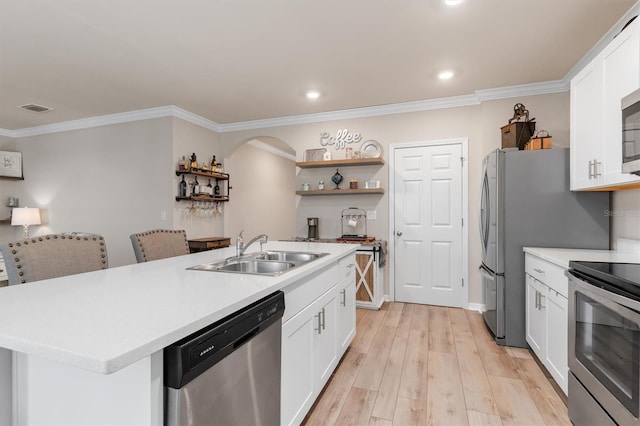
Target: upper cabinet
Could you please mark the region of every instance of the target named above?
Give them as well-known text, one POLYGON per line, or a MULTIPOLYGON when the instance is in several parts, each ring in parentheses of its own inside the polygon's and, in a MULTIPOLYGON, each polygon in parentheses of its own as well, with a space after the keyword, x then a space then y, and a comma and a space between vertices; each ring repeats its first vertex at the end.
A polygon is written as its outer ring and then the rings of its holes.
POLYGON ((571 190, 611 190, 629 186, 633 187, 640 186, 640 177, 621 172, 622 159, 621 102, 622 98, 640 87, 640 23, 637 19, 621 33, 595 58, 571 80, 570 104, 571 108, 570 126, 571 166, 571 190))

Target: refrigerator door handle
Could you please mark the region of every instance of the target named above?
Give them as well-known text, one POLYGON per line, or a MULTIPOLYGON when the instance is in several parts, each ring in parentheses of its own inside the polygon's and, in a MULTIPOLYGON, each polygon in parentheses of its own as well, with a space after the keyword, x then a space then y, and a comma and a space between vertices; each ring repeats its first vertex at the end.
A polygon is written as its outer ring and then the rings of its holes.
POLYGON ((489 189, 489 185, 487 173, 487 165, 485 161, 483 164, 483 179, 480 194, 479 209, 480 215, 479 226, 481 241, 483 255, 483 259, 486 258, 490 221, 490 210, 489 189), (483 200, 484 202, 484 209, 483 206, 483 200))
POLYGON ((485 278, 491 281, 495 281, 495 275, 483 265, 482 264, 479 268, 481 275, 485 278))

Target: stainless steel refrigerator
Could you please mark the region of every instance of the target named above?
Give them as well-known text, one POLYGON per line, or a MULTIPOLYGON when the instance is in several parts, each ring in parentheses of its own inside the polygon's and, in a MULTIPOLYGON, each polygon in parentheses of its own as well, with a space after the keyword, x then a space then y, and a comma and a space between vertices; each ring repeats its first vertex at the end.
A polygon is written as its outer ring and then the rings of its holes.
POLYGON ((525 279, 523 246, 539 247, 609 249, 609 218, 606 213, 609 208, 609 192, 570 192, 569 187, 569 149, 554 148, 545 150, 523 151, 515 149, 499 149, 487 155, 483 162, 482 181, 480 201, 480 233, 482 249, 482 263, 480 267, 483 283, 485 310, 483 317, 499 345, 527 347, 525 332, 525 279))

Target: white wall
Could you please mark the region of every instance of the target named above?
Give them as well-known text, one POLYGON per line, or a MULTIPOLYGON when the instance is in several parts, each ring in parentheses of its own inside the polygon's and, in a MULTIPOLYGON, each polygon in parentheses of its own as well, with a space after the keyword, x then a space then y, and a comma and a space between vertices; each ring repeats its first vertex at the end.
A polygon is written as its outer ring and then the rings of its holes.
POLYGON ((627 190, 612 192, 610 213, 611 215, 611 238, 612 248, 617 248, 617 239, 625 239, 640 240, 640 189, 635 189, 631 190, 627 190))

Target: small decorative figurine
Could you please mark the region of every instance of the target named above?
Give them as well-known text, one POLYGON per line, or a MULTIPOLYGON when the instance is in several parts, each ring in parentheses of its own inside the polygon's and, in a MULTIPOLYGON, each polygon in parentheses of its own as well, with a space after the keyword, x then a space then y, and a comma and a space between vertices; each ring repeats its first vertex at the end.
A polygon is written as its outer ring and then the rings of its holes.
POLYGON ((336 188, 333 189, 340 189, 339 186, 340 184, 343 180, 343 176, 339 173, 338 169, 336 169, 336 173, 331 177, 331 179, 334 184, 336 184, 336 188))

